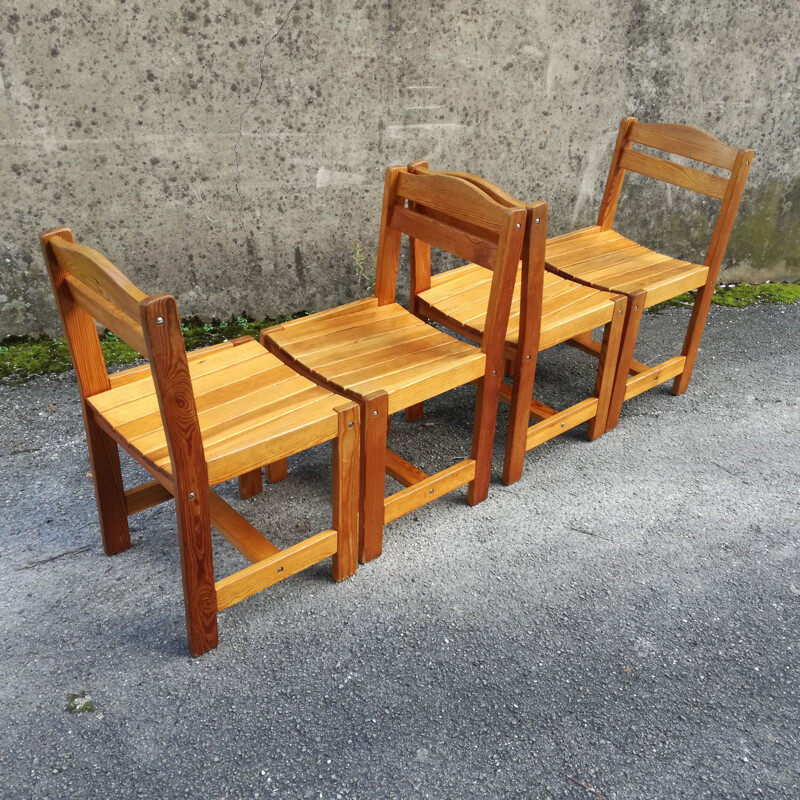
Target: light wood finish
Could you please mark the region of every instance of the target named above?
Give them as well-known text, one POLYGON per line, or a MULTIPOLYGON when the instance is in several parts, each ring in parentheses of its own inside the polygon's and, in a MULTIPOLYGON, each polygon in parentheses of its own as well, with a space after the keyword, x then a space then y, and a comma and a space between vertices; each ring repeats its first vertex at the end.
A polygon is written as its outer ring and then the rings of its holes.
MULTIPOLYGON (((499 383, 502 372, 492 376, 501 397, 510 403, 503 476, 503 482, 510 484, 521 478, 525 451, 585 421, 590 420, 589 439, 597 438, 604 429, 613 386, 614 373, 624 319, 625 299, 546 272, 544 259, 547 225, 547 204, 539 203, 528 206, 525 243, 522 262, 516 273, 510 312, 503 350, 505 358, 503 371, 514 377, 512 387, 499 383), (597 346, 601 352, 593 397, 560 412, 533 400, 537 356, 540 351, 579 336, 589 336, 592 329, 605 326, 604 343, 597 346), (540 421, 531 427, 531 415, 540 421)), ((492 273, 476 262, 418 282, 430 286, 414 298, 413 303, 419 317, 432 320, 475 342, 483 342, 486 330, 492 273)), ((494 197, 501 203, 517 202, 498 190, 494 197)), ((423 173, 427 166, 417 166, 423 173)))
MULTIPOLYGON (((628 303, 620 353, 606 428, 615 427, 624 401, 666 380, 663 376, 670 372, 674 379, 672 394, 680 394, 688 387, 723 257, 754 157, 753 150, 732 148, 706 132, 692 126, 673 124, 645 124, 628 116, 622 120, 596 225, 553 238, 547 245, 547 269, 557 274, 601 289, 627 295, 628 303), (613 225, 626 172, 635 172, 721 201, 713 233, 703 264, 695 264, 655 252, 617 233, 613 225), (647 367, 633 358, 642 310, 693 289, 697 292, 680 359, 670 359, 654 368, 647 367), (725 170, 729 174, 722 176, 636 150, 639 145, 725 170)), ((590 353, 585 341, 573 336, 571 343, 590 353)))
POLYGON ((361 406, 362 430, 359 559, 365 563, 382 553, 384 524, 462 485, 469 484, 468 501, 473 504, 484 498, 488 490, 497 405, 503 366, 504 337, 524 233, 526 211, 523 204, 502 202, 502 193, 474 176, 438 173, 425 169, 423 161, 409 168, 392 167, 386 173, 378 251, 375 296, 261 331, 261 342, 295 371, 353 400, 361 406), (472 259, 486 266, 486 306, 483 310, 485 335, 479 349, 440 331, 394 302, 402 235, 409 236, 413 287, 417 293, 430 286, 431 247, 472 259), (424 401, 469 382, 478 387, 471 459, 431 476, 386 448, 389 415, 404 409, 410 420, 421 414, 424 401), (386 498, 385 474, 398 480, 406 488, 386 498))
POLYGON ((335 580, 354 574, 357 564, 359 447, 360 433, 358 406, 298 375, 248 336, 186 354, 175 298, 165 294, 146 296, 99 254, 75 243, 69 230, 62 228, 42 233, 41 242, 76 371, 84 415, 104 546, 109 555, 130 546, 126 516, 170 499, 175 498, 189 649, 196 656, 218 645, 217 611, 332 554, 335 580), (333 441, 333 528, 281 551, 212 490, 211 486, 238 476, 243 497, 260 492, 262 464, 285 465, 286 457, 326 441, 333 441), (143 353, 150 363, 108 376, 102 356, 95 321, 104 324, 143 353), (212 525, 254 565, 230 578, 215 583, 211 534, 212 525), (118 446, 132 455, 156 479, 125 492, 119 467, 118 446))

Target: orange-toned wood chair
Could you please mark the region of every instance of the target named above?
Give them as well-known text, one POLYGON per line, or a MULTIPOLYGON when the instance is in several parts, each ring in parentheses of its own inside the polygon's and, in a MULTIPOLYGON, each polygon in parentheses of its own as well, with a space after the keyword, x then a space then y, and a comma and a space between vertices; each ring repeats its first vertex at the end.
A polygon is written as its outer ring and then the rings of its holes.
POLYGON ((458 487, 469 484, 467 500, 472 506, 487 497, 499 391, 503 370, 503 346, 515 276, 523 239, 526 207, 499 203, 488 193, 464 178, 430 172, 424 175, 409 173, 405 167, 387 169, 380 232, 375 295, 355 302, 262 331, 261 341, 275 354, 316 381, 360 403, 362 414, 362 479, 359 558, 365 563, 382 553, 383 525, 458 487), (493 270, 483 339, 480 349, 449 336, 422 321, 394 301, 402 234, 409 235, 413 248, 418 240, 493 270), (388 415, 472 381, 478 385, 471 457, 430 476, 386 447, 388 415), (400 482, 405 488, 385 498, 385 473, 400 482))
MULTIPOLYGON (((546 257, 548 269, 559 275, 606 290, 624 294, 629 298, 619 362, 607 423, 609 429, 616 426, 624 401, 673 378, 672 394, 679 395, 688 388, 721 264, 754 156, 753 150, 734 148, 724 144, 710 134, 691 126, 671 124, 643 124, 630 116, 622 120, 596 225, 553 238, 547 244, 546 257), (721 203, 704 263, 700 265, 663 255, 640 245, 615 231, 613 226, 625 172, 633 172, 713 198, 721 203), (634 359, 634 350, 644 309, 691 290, 697 291, 682 353, 655 366, 649 366, 634 359), (646 147, 724 170, 724 176, 637 150, 634 146, 646 147)), ((574 338, 571 343, 588 352, 598 354, 598 345, 585 336, 574 338)))
MULTIPOLYGON (((511 366, 512 386, 501 384, 501 395, 510 405, 503 474, 503 482, 510 485, 521 477, 525 452, 589 420, 588 436, 591 441, 604 433, 619 350, 626 303, 625 296, 601 291, 545 272, 545 249, 548 215, 547 203, 528 204, 525 246, 516 280, 505 345, 505 358, 511 366), (559 411, 533 399, 537 353, 578 336, 591 336, 592 330, 604 325, 603 341, 598 343, 599 360, 593 395, 565 409, 559 411), (530 426, 530 417, 539 421, 530 426)), ((434 321, 476 342, 481 342, 485 333, 486 313, 492 276, 483 266, 473 263, 435 275, 431 274, 430 246, 417 239, 412 250, 411 307, 420 318, 434 321)), ((490 184, 462 173, 449 173, 473 182, 505 207, 518 207, 520 203, 490 184)), ((415 162, 408 169, 418 174, 429 174, 427 162, 415 162)), ((421 414, 422 408, 418 406, 407 411, 407 417, 412 420, 421 414)))
POLYGON ((332 555, 334 579, 341 580, 356 572, 359 445, 358 407, 298 375, 249 337, 185 353, 176 301, 168 294, 145 295, 99 253, 75 243, 70 229, 58 228, 44 232, 40 239, 77 376, 105 553, 112 555, 130 547, 128 515, 175 498, 189 648, 194 656, 218 646, 217 612, 332 555), (243 475, 243 495, 260 491, 261 466, 327 441, 333 441, 333 527, 280 551, 209 487, 243 475), (106 327, 148 359, 149 364, 108 375, 95 321, 106 327), (252 563, 236 573, 215 581, 212 553, 211 524, 252 563), (152 481, 125 491, 121 477, 118 446, 125 450, 154 477, 152 481))

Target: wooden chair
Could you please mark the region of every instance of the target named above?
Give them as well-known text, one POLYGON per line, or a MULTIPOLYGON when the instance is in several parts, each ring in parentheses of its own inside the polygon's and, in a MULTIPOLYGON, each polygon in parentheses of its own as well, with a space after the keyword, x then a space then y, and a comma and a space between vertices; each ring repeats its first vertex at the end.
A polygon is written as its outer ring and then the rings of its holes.
POLYGON ((127 516, 170 499, 175 498, 189 647, 194 656, 213 648, 218 644, 217 612, 331 555, 334 579, 341 580, 353 574, 357 566, 357 517, 359 433, 357 406, 299 376, 249 337, 185 353, 176 301, 166 293, 146 296, 98 252, 74 243, 70 229, 58 228, 44 232, 40 239, 77 376, 105 553, 112 555, 130 547, 127 516), (333 441, 333 527, 280 551, 209 487, 241 475, 244 495, 261 491, 261 465, 328 441, 333 441), (148 359, 150 364, 107 375, 94 320, 109 329, 148 359), (253 564, 215 582, 210 524, 253 564), (118 446, 126 451, 154 477, 152 481, 125 491, 121 477, 118 446))
POLYGON ((460 177, 430 173, 423 175, 413 174, 403 167, 392 167, 386 174, 374 296, 262 331, 261 341, 285 362, 320 383, 360 403, 362 415, 362 480, 359 557, 364 563, 381 554, 383 525, 466 483, 471 506, 483 500, 488 492, 498 397, 503 369, 503 343, 524 232, 526 208, 501 204, 476 185, 460 177), (480 349, 452 337, 423 322, 394 301, 402 234, 410 236, 412 248, 419 240, 493 270, 483 342, 480 349), (395 412, 473 381, 478 387, 471 457, 430 476, 386 447, 388 416, 395 412), (385 498, 385 473, 406 488, 385 498))
MULTIPOLYGON (((521 477, 525 452, 584 422, 589 421, 588 437, 591 441, 604 433, 619 350, 626 303, 624 296, 601 291, 545 272, 545 259, 548 207, 545 202, 528 205, 525 246, 516 280, 505 344, 505 357, 513 377, 513 386, 501 384, 501 396, 510 406, 503 475, 503 482, 510 485, 521 477), (533 399, 534 381, 538 353, 577 336, 590 336, 594 328, 604 326, 593 396, 560 411, 533 399), (540 421, 530 426, 530 417, 540 421)), ((430 246, 418 240, 412 250, 411 308, 420 318, 436 322, 473 341, 481 342, 484 336, 491 275, 485 268, 475 263, 435 275, 431 274, 430 246)), ((459 176, 474 183, 507 207, 518 207, 520 203, 484 181, 461 173, 446 173, 459 176)), ((429 174, 427 162, 416 162, 408 169, 417 174, 429 174)), ((422 412, 421 405, 406 411, 409 419, 417 418, 422 412)))
MULTIPOLYGON (((547 244, 546 257, 548 269, 559 275, 606 290, 626 294, 628 303, 619 362, 607 423, 609 429, 616 426, 624 401, 673 378, 672 394, 679 395, 688 387, 722 260, 754 156, 753 150, 731 148, 704 131, 685 125, 640 123, 635 118, 627 117, 622 120, 596 225, 553 238, 547 244), (626 171, 635 172, 721 201, 709 248, 702 265, 668 257, 640 245, 613 230, 614 219, 626 171), (681 355, 651 367, 634 359, 633 355, 643 310, 695 288, 697 292, 681 355), (719 168, 729 173, 725 177, 633 149, 636 144, 719 168)), ((598 345, 584 335, 571 340, 572 344, 590 353, 598 354, 598 345)))

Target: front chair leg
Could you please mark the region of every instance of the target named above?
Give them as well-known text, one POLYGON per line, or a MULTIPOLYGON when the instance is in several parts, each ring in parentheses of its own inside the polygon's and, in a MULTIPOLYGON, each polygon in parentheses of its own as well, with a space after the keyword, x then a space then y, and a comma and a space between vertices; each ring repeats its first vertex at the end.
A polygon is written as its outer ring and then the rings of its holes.
POLYGON ((336 409, 338 417, 338 435, 333 444, 333 527, 337 532, 337 551, 333 557, 333 576, 336 581, 343 580, 356 572, 358 561, 358 516, 360 443, 359 406, 353 402, 336 409))
POLYGON ((218 646, 217 603, 214 577, 208 494, 208 487, 203 487, 198 491, 187 492, 178 488, 178 494, 175 499, 178 522, 178 532, 188 640, 191 654, 197 656, 218 646))
POLYGON ((488 496, 498 403, 501 378, 498 370, 494 369, 478 381, 478 386, 472 444, 472 457, 476 463, 475 478, 468 484, 467 504, 473 506, 483 501, 488 496))
POLYGON ((644 310, 647 295, 645 291, 640 291, 628 297, 619 356, 606 423, 606 430, 612 430, 618 423, 625 397, 626 388, 642 316, 644 310))
POLYGON ((515 375, 512 390, 502 480, 505 485, 510 485, 520 479, 522 475, 530 418, 530 409, 533 392, 536 364, 536 353, 524 353, 520 350, 517 355, 517 364, 511 371, 515 375))
POLYGON ((588 439, 592 441, 600 437, 607 430, 610 404, 615 374, 615 369, 618 361, 627 304, 626 297, 619 296, 615 299, 612 319, 605 325, 601 347, 599 352, 594 394, 598 401, 596 414, 590 421, 588 431, 588 439))
POLYGON ((267 480, 271 483, 276 483, 286 478, 288 473, 288 459, 285 458, 269 464, 266 467, 267 480))
POLYGON ((359 560, 364 564, 382 554, 382 545, 384 518, 386 443, 388 420, 388 394, 382 390, 365 396, 361 405, 362 412, 361 429, 362 444, 361 451, 361 488, 360 509, 359 560))
POLYGON ((243 474, 238 478, 239 492, 241 499, 247 499, 259 494, 262 492, 263 486, 262 470, 260 468, 243 474))

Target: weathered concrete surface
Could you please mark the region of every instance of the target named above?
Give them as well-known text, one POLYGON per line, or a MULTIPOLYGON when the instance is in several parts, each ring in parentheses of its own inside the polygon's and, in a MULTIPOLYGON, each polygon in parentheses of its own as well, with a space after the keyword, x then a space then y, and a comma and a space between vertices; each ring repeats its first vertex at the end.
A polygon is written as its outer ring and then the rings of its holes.
MULTIPOLYGON (((225 317, 242 311, 259 314, 315 308, 354 296, 353 242, 362 241, 370 263, 374 259, 383 169, 421 156, 437 167, 467 169, 486 176, 522 198, 550 200, 553 234, 594 220, 619 119, 631 113, 646 121, 682 121, 706 128, 728 143, 756 148, 758 155, 727 261, 728 276, 762 278, 800 275, 800 156, 797 149, 800 5, 792 3, 614 1, 602 7, 588 0, 545 3, 411 2, 339 4, 324 0, 234 0, 221 8, 209 2, 31 1, 5 9, 0 20, 0 251, 0 336, 56 330, 56 317, 35 237, 41 228, 64 223, 123 267, 146 291, 169 290, 177 295, 183 313, 225 317)), ((619 219, 625 228, 677 254, 701 258, 708 226, 708 206, 629 184, 642 203, 619 219)))
MULTIPOLYGON (((737 310, 713 307, 692 386, 677 399, 663 386, 627 402, 619 428, 592 443, 573 431, 527 454, 523 478, 511 488, 499 484, 505 412, 502 420, 488 500, 470 509, 463 489, 387 526, 384 554, 341 585, 333 583, 325 562, 220 614, 220 648, 194 661, 187 655, 174 510, 167 504, 132 518, 132 549, 109 559, 102 553, 74 375, 61 375, 0 390, 0 587, 0 796, 11 798, 277 798, 595 800, 576 780, 610 800, 787 800, 800 797, 798 742, 800 675, 800 565, 798 561, 800 410, 800 304, 737 310), (74 715, 65 710, 69 694, 90 694, 95 711, 74 715)), ((257 525, 284 544, 329 524, 329 449, 290 460, 290 477, 251 501, 239 502, 230 484, 222 490, 257 525)), ((474 389, 442 396, 426 410, 426 427, 393 419, 391 445, 432 471, 468 453, 474 389)), ((538 377, 545 402, 565 402, 567 386, 591 385, 588 356, 548 350, 538 377)), ((679 344, 689 310, 677 307, 645 319, 641 332, 646 351, 663 355, 679 344)), ((215 535, 219 577, 244 565, 244 560, 215 535)))

